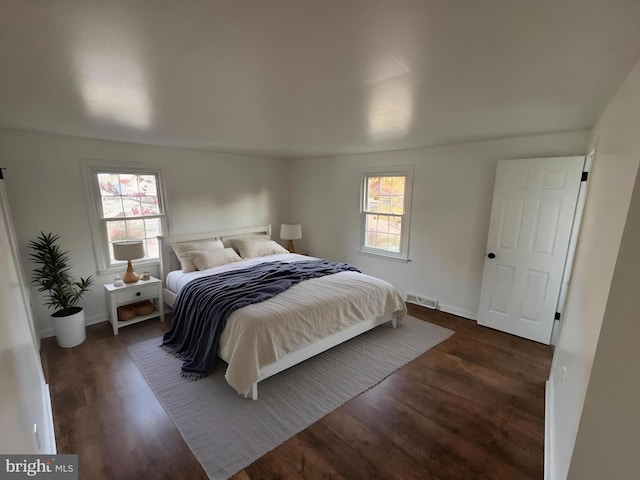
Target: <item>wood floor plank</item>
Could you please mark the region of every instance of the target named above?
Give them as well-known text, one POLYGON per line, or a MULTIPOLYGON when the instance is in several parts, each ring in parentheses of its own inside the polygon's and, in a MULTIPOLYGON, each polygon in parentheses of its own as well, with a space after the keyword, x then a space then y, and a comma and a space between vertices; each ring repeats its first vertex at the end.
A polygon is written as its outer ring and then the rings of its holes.
MULTIPOLYGON (((544 387, 550 368, 552 348, 479 326, 473 321, 436 311, 410 305, 410 315, 455 330, 452 337, 414 360, 366 392, 348 402, 236 474, 233 480, 287 478, 320 479, 488 479, 541 479, 543 475, 544 417, 544 387)), ((59 349, 53 339, 44 339, 41 353, 46 380, 50 385, 58 452, 79 454, 81 479, 136 479, 140 478, 201 479, 206 475, 148 386, 127 352, 127 346, 161 335, 171 322, 149 321, 123 328, 116 337, 107 322, 87 328, 87 341, 74 349, 59 349)))
POLYGON ((382 426, 382 434, 392 436, 396 443, 396 448, 403 450, 418 462, 420 471, 434 475, 447 471, 447 478, 457 479, 477 475, 488 455, 483 445, 469 439, 461 424, 457 424, 451 428, 442 421, 447 412, 443 411, 435 415, 424 414, 421 402, 415 401, 412 396, 399 394, 395 396, 386 394, 373 410, 358 408, 350 409, 349 405, 344 406, 357 418, 362 422, 375 423, 382 426), (385 420, 397 420, 396 426, 392 423, 387 427, 385 420))

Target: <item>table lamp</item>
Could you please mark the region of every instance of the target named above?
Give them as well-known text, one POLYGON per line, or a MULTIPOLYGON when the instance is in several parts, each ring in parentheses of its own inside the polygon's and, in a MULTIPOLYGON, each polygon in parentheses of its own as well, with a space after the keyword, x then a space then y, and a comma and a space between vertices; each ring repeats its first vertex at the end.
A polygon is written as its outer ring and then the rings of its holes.
POLYGON ((117 260, 128 260, 127 270, 122 279, 125 283, 134 283, 138 281, 139 277, 134 271, 132 265, 131 260, 145 257, 144 245, 142 241, 125 241, 121 242, 114 242, 113 245, 114 258, 117 260))
POLYGON ((293 240, 302 238, 302 229, 300 224, 281 224, 280 238, 283 239, 288 240, 286 249, 291 253, 296 253, 294 245, 293 240))

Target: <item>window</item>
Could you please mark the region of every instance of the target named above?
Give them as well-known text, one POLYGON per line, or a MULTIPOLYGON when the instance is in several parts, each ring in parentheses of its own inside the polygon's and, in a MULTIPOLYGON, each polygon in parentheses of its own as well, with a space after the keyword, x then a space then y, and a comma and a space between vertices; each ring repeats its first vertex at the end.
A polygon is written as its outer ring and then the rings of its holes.
POLYGON ((362 228, 363 232, 361 250, 365 252, 378 254, 408 260, 408 245, 411 191, 413 167, 402 167, 397 169, 370 170, 364 173, 362 185, 362 228))
POLYGON ((137 168, 129 166, 123 168, 121 164, 109 165, 101 164, 91 164, 88 169, 90 180, 94 222, 94 242, 97 253, 99 268, 103 272, 115 267, 121 267, 123 262, 114 259, 113 250, 113 242, 128 240, 142 240, 145 251, 145 258, 140 260, 141 263, 157 262, 159 258, 159 245, 156 237, 165 231, 165 215, 166 211, 163 200, 161 174, 160 170, 142 166, 137 168))

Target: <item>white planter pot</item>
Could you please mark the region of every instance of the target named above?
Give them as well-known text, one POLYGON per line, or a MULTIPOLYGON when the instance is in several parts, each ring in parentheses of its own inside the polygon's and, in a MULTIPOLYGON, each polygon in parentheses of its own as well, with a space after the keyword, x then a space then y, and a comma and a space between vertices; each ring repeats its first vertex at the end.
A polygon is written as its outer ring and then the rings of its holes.
POLYGON ((77 313, 67 316, 50 316, 58 346, 65 348, 75 347, 83 342, 86 338, 86 331, 84 315, 84 310, 81 308, 77 313))

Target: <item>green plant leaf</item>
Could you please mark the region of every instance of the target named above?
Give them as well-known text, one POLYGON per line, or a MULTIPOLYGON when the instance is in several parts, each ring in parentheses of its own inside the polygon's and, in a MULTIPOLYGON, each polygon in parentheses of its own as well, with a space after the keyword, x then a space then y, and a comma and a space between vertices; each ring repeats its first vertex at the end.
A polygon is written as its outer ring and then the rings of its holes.
POLYGON ((74 279, 71 273, 71 268, 68 251, 62 251, 58 243, 60 236, 51 233, 47 234, 41 232, 35 240, 29 241, 28 246, 31 250, 29 256, 36 265, 32 274, 32 281, 38 288, 38 292, 47 293, 45 297, 45 305, 57 312, 67 312, 79 303, 84 294, 88 291, 93 284, 93 277, 82 278, 78 281, 74 279))

